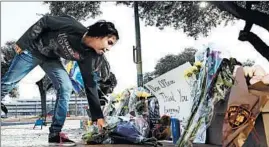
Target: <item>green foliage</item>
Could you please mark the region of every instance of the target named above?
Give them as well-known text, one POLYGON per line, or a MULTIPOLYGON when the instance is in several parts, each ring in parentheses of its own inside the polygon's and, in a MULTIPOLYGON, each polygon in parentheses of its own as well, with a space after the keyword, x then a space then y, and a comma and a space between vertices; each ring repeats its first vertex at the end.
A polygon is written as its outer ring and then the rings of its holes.
POLYGON ((247 59, 246 61, 241 64, 244 66, 252 66, 256 63, 255 62, 254 60, 247 59))
POLYGON ((190 62, 192 65, 195 61, 195 54, 197 51, 196 49, 192 48, 186 48, 183 52, 177 55, 173 55, 171 54, 167 55, 159 60, 155 67, 154 75, 157 76, 159 76, 181 65, 187 62, 190 62))
POLYGON ((155 72, 147 72, 143 74, 143 82, 144 84, 154 79, 155 78, 154 73, 155 72))
POLYGON ((12 89, 9 94, 10 97, 13 98, 19 98, 20 94, 17 86, 16 88, 12 89))
MULTIPOLYGON (((233 17, 227 13, 219 11, 214 5, 208 4, 206 8, 200 8, 200 2, 196 1, 189 1, 191 2, 183 1, 144 1, 138 3, 139 7, 139 14, 143 21, 144 20, 145 24, 151 26, 155 26, 162 30, 165 27, 172 27, 177 30, 182 29, 184 33, 185 33, 189 36, 196 38, 201 34, 207 36, 211 29, 219 25, 222 21, 227 22, 233 20, 233 17)), ((133 7, 133 2, 118 2, 118 4, 122 4, 133 7)))
POLYGON ((1 66, 2 64, 1 71, 1 76, 3 76, 3 74, 7 72, 9 65, 14 57, 15 57, 16 53, 14 50, 13 46, 15 45, 15 41, 11 40, 13 41, 10 41, 6 42, 4 46, 1 47, 1 66))
POLYGON ((94 18, 99 15, 101 14, 100 7, 101 1, 46 1, 45 4, 49 4, 50 13, 48 14, 56 16, 65 14, 73 17, 80 21, 81 20, 85 20, 90 18, 94 18))
MULTIPOLYGON (((176 29, 182 29, 184 33, 185 33, 189 36, 196 38, 200 35, 207 36, 211 29, 215 27, 223 22, 226 24, 229 22, 233 22, 236 18, 232 14, 225 11, 221 10, 215 5, 212 4, 212 2, 204 2, 205 7, 201 7, 202 2, 198 1, 140 1, 139 3, 138 1, 140 19, 141 17, 145 21, 146 25, 155 26, 161 29, 168 26, 172 27, 176 29)), ((252 10, 256 10, 264 13, 269 14, 269 2, 264 1, 260 2, 257 2, 253 5, 252 10)), ((127 1, 121 2, 120 1, 116 4, 122 4, 133 8, 133 2, 125 2, 127 1)), ((233 2, 238 6, 244 8, 246 7, 246 2, 242 2, 238 1, 239 2, 233 2)))

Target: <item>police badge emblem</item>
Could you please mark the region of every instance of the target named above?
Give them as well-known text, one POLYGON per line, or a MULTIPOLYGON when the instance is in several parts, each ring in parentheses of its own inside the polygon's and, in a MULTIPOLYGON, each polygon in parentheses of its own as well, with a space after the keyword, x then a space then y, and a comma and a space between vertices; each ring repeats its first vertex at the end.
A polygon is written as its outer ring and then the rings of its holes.
POLYGON ((231 129, 236 129, 247 123, 249 120, 251 115, 250 111, 249 111, 245 108, 241 106, 230 106, 228 110, 227 109, 226 118, 228 118, 229 125, 233 128, 231 129))

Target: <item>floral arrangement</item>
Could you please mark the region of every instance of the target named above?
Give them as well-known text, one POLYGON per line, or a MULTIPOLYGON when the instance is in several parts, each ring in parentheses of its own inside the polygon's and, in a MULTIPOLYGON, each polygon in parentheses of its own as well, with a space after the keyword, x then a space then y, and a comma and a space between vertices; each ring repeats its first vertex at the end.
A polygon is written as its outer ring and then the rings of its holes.
POLYGON ((193 66, 188 69, 187 68, 184 72, 184 76, 185 78, 189 78, 193 76, 193 75, 197 75, 197 73, 199 73, 202 66, 202 62, 200 61, 196 61, 193 66))
POLYGON ((213 117, 214 111, 214 105, 219 101, 225 98, 234 82, 232 74, 233 74, 234 66, 238 62, 234 62, 234 59, 224 59, 220 58, 221 52, 212 50, 208 48, 206 51, 195 55, 201 57, 200 60, 196 60, 193 66, 188 69, 184 70, 184 75, 191 88, 191 96, 193 103, 190 116, 187 120, 187 124, 184 128, 182 133, 177 143, 179 147, 191 146, 194 141, 203 142, 205 141, 205 136, 204 136, 206 129, 210 124, 213 117))

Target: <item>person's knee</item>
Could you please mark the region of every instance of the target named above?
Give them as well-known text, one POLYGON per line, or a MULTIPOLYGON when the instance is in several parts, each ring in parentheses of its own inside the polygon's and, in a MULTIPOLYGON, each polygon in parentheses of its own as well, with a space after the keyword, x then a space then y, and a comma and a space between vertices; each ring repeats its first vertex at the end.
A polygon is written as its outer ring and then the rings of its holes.
MULTIPOLYGON (((5 79, 1 79, 1 89, 4 90, 6 90, 10 91, 18 86, 17 83, 19 82, 15 82, 10 80, 5 79)), ((4 91, 0 91, 2 92, 4 91)))
POLYGON ((59 90, 62 92, 60 93, 67 94, 71 95, 71 93, 73 89, 71 81, 67 81, 69 82, 64 82, 61 84, 60 85, 59 90))
POLYGON ((2 85, 13 86, 15 85, 19 82, 15 80, 13 80, 15 79, 9 76, 10 75, 5 75, 1 80, 1 85, 4 86, 2 85))

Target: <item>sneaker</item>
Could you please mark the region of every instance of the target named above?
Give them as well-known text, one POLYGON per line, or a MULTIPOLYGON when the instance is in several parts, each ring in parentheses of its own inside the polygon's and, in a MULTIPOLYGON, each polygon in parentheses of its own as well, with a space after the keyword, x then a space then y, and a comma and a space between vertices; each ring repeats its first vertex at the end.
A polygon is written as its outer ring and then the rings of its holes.
POLYGON ((58 133, 57 135, 53 136, 49 136, 49 140, 47 141, 49 141, 49 145, 54 145, 59 146, 57 145, 62 146, 76 146, 76 143, 73 141, 69 139, 68 138, 64 133, 58 133))

